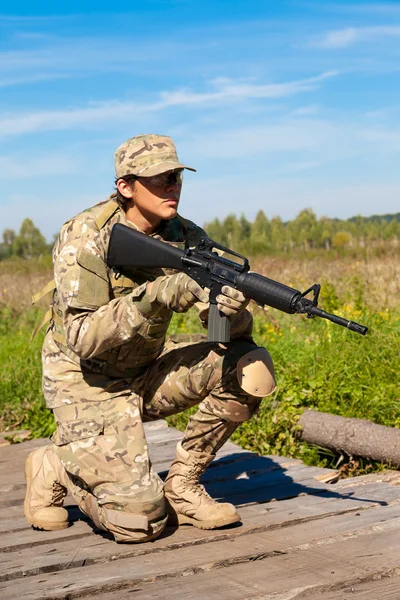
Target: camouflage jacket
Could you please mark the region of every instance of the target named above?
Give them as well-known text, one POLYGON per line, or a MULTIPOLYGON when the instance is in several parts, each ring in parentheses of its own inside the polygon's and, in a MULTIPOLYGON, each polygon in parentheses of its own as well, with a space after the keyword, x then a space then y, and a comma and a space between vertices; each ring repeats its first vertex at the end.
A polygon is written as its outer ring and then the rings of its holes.
MULTIPOLYGON (((127 218, 112 196, 105 201, 81 213, 66 223, 61 230, 53 251, 55 289, 53 297, 51 324, 47 332, 42 352, 43 366, 43 387, 47 405, 51 408, 75 402, 78 396, 97 401, 119 395, 126 386, 127 379, 140 375, 143 371, 162 351, 172 314, 171 310, 164 308, 156 309, 149 302, 146 295, 146 284, 161 275, 173 273, 166 269, 149 270, 133 269, 117 275, 106 265, 108 243, 113 225, 119 223, 136 228, 127 218)), ((153 237, 183 248, 186 241, 192 247, 205 232, 193 223, 178 216, 171 220, 163 222, 153 237)), ((250 335, 252 324, 251 314, 245 310, 232 323, 232 336, 250 335)), ((207 321, 207 306, 198 304, 200 318, 206 327, 207 321)))

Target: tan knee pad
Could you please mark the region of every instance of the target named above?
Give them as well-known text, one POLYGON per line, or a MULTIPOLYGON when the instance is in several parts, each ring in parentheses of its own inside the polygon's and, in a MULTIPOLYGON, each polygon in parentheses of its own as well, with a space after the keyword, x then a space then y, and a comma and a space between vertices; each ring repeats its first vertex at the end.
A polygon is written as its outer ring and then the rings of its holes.
POLYGON ((103 505, 99 505, 97 499, 89 493, 84 506, 80 507, 93 521, 98 528, 108 531, 112 534, 117 542, 126 542, 137 543, 149 541, 159 536, 165 528, 168 516, 167 515, 164 494, 163 492, 158 498, 144 502, 140 502, 130 503, 126 506, 116 507, 119 505, 110 503, 103 505))
POLYGON ((104 515, 104 525, 109 532, 112 533, 117 542, 122 542, 139 543, 153 540, 161 534, 166 525, 168 517, 165 513, 162 517, 158 517, 150 520, 148 516, 143 514, 135 514, 128 512, 102 507, 102 511, 104 515))
POLYGON ((260 347, 244 355, 238 360, 237 367, 237 376, 239 384, 245 392, 257 398, 263 398, 273 393, 276 389, 276 385, 273 362, 269 353, 264 347, 260 347))

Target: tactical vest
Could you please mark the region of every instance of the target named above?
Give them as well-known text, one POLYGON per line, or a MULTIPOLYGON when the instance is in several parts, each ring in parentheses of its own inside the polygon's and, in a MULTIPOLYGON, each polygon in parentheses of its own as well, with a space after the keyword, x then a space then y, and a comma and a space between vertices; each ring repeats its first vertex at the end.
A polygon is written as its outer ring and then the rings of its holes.
MULTIPOLYGON (((32 300, 33 304, 46 296, 52 295, 51 305, 34 332, 32 338, 42 326, 50 322, 49 329, 55 342, 62 352, 74 361, 90 371, 97 372, 116 377, 125 376, 134 376, 145 366, 151 363, 160 353, 164 345, 167 331, 172 315, 171 311, 163 308, 156 316, 148 318, 138 331, 134 338, 121 345, 110 349, 90 359, 80 359, 67 344, 63 321, 63 313, 59 305, 56 286, 54 280, 46 285, 41 291, 33 296, 32 300)), ((171 272, 163 269, 147 271, 137 269, 131 272, 117 273, 107 268, 104 262, 97 258, 88 256, 84 260, 92 264, 79 264, 83 269, 87 269, 88 275, 93 274, 101 276, 102 280, 107 277, 109 283, 108 290, 108 297, 105 297, 104 290, 100 293, 94 285, 92 290, 88 282, 86 292, 91 298, 94 306, 101 306, 116 298, 129 294, 147 281, 153 280, 159 276, 171 272)), ((121 209, 111 195, 91 225, 98 231, 102 230, 114 215, 121 209)), ((178 216, 180 226, 186 231, 186 220, 178 216)), ((87 212, 95 213, 97 206, 87 212)), ((183 245, 176 241, 174 245, 183 245)))

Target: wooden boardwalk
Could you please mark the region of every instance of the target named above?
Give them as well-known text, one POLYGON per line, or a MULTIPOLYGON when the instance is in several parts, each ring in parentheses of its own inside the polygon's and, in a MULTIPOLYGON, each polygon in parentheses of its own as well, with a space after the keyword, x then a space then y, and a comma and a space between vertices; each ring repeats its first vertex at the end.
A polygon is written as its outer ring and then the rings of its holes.
MULTIPOLYGON (((227 443, 204 477, 206 488, 213 497, 232 502, 240 507, 242 524, 219 530, 203 531, 188 526, 167 530, 161 538, 146 544, 117 544, 101 532, 96 532, 70 500, 66 502, 73 521, 71 528, 57 532, 34 531, 25 523, 22 507, 25 489, 23 470, 24 459, 32 449, 48 442, 43 439, 0 448, 0 600, 94 598, 101 600, 199 599, 216 600, 400 600, 400 489, 398 472, 342 480, 334 484, 322 483, 321 478, 329 470, 306 467, 299 461, 281 457, 260 457, 227 443)), ((158 471, 165 474, 174 455, 175 444, 183 435, 161 421, 146 425, 153 463, 158 471)))

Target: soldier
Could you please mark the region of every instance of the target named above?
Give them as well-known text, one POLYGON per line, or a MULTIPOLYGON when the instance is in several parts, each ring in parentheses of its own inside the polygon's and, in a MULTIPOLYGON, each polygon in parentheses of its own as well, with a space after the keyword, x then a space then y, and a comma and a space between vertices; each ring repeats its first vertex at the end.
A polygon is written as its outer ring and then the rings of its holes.
POLYGON ((190 524, 203 529, 212 529, 240 521, 240 516, 232 504, 215 502, 199 483, 200 476, 238 425, 253 415, 263 397, 272 393, 276 387, 272 361, 267 350, 257 347, 251 337, 252 317, 246 307, 248 300, 238 291, 226 286, 218 298, 218 308, 231 319, 232 340, 227 344, 207 342, 188 344, 166 342, 166 335, 173 312, 184 312, 196 305, 202 323, 207 327, 208 293, 186 274, 161 269, 148 271, 137 269, 121 274, 113 272, 105 263, 112 225, 120 223, 177 246, 194 245, 205 232, 177 214, 184 169, 195 170, 179 162, 173 141, 167 136, 151 134, 133 137, 119 147, 115 153, 116 191, 105 201, 79 214, 63 226, 53 251, 54 281, 44 292, 53 291, 50 322, 42 350, 44 397, 54 415, 57 426, 50 445, 34 450, 26 460, 27 493, 24 508, 27 520, 35 528, 55 530, 68 527, 68 513, 62 506, 65 495, 70 492, 83 512, 89 516, 98 528, 111 532, 117 541, 140 542, 157 538, 165 527, 168 516, 178 524, 190 524), (164 485, 151 466, 143 425, 144 421, 164 418, 197 404, 198 409, 189 422, 164 485))

